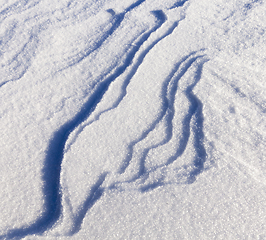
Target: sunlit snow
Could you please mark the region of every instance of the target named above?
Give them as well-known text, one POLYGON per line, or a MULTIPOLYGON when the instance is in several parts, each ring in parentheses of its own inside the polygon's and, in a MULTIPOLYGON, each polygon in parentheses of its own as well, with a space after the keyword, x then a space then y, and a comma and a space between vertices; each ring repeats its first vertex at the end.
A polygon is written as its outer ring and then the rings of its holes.
POLYGON ((0 0, 0 9, 0 189, 0 239, 109 239, 266 239, 266 4, 264 0, 83 0, 0 0))

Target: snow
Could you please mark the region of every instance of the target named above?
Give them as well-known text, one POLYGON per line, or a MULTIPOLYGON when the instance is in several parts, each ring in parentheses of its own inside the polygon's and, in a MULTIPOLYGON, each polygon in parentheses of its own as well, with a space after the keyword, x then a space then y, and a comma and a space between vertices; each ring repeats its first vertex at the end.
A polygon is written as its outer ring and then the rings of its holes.
POLYGON ((59 1, 41 0, 1 0, 0 5, 0 197, 0 239, 193 239, 266 239, 266 161, 266 124, 265 120, 266 104, 266 6, 263 0, 164 0, 110 0, 59 1))

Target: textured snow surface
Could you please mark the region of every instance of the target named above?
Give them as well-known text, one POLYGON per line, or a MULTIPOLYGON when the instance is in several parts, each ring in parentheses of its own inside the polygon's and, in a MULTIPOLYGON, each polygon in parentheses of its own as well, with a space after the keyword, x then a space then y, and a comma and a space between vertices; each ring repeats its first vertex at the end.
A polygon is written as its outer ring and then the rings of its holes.
POLYGON ((99 0, 0 0, 0 7, 0 239, 28 239, 33 240, 68 239, 266 239, 266 10, 265 0, 99 0))

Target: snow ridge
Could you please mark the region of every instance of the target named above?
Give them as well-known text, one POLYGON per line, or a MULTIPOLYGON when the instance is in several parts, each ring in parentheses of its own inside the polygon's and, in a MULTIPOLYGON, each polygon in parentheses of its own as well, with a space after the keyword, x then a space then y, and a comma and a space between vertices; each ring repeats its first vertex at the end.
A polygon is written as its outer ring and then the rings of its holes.
MULTIPOLYGON (((6 237, 11 238, 18 237, 22 237, 33 234, 42 234, 57 221, 60 215, 62 206, 61 205, 60 182, 61 163, 64 155, 64 147, 70 133, 87 118, 101 100, 102 97, 107 90, 109 85, 120 75, 121 75, 130 64, 135 55, 143 43, 147 40, 151 33, 155 31, 166 21, 166 17, 162 11, 158 10, 151 13, 157 18, 157 25, 151 30, 142 36, 140 39, 127 54, 127 56, 122 65, 118 66, 113 73, 103 81, 96 85, 95 90, 81 110, 73 119, 65 124, 57 131, 53 135, 47 149, 47 154, 43 169, 43 176, 42 176, 44 185, 43 190, 43 194, 45 197, 45 211, 39 219, 31 225, 22 229, 14 229, 9 231, 5 236, 1 236, 0 239, 6 237)), ((114 16, 114 23, 112 27, 96 45, 96 46, 93 50, 98 49, 102 44, 119 26, 127 13, 140 5, 145 0, 139 0, 130 6, 122 13, 114 16)), ((73 233, 76 232, 80 225, 82 220, 81 216, 86 214, 79 213, 77 218, 73 233)), ((93 51, 90 51, 70 65, 73 65, 81 61, 93 51)), ((88 198, 90 199, 86 205, 91 206, 90 202, 95 198, 88 198)), ((98 186, 95 192, 100 187, 98 186)))
POLYGON ((230 3, 224 0, 206 1, 173 0, 157 1, 150 0, 110 1, 87 0, 82 2, 71 0, 57 2, 49 0, 4 0, 0 5, 0 91, 1 96, 0 125, 2 139, 0 143, 1 195, 3 199, 0 209, 0 239, 95 239, 133 239, 137 238, 148 239, 212 239, 218 236, 224 239, 263 238, 265 217, 265 176, 266 132, 264 115, 266 111, 265 64, 265 4, 260 0, 240 0, 230 3))
MULTIPOLYGON (((151 174, 162 170, 166 171, 186 150, 189 139, 192 138, 195 151, 196 152, 192 163, 179 167, 182 169, 187 169, 182 174, 180 181, 173 180, 173 183, 193 183, 198 175, 204 170, 204 163, 207 157, 203 142, 204 142, 203 124, 202 103, 193 92, 193 89, 200 80, 203 66, 207 60, 205 56, 196 52, 192 52, 175 65, 175 67, 165 82, 162 91, 163 104, 164 108, 159 116, 141 136, 140 138, 133 142, 128 147, 128 151, 127 156, 119 170, 119 174, 123 174, 129 166, 133 158, 134 152, 134 147, 142 141, 144 141, 152 131, 156 131, 156 127, 160 124, 165 124, 165 138, 159 142, 141 150, 141 155, 139 152, 138 165, 138 170, 131 180, 127 180, 126 183, 131 183, 139 180, 140 179, 148 179, 151 174), (146 169, 145 162, 150 151, 167 145, 174 138, 180 138, 177 142, 175 153, 167 159, 163 163, 149 169, 146 169), (177 110, 174 105, 175 99, 178 91, 185 95, 186 98, 190 105, 187 111, 187 115, 182 119, 182 129, 178 136, 174 136, 173 123, 177 110), (178 89, 178 83, 193 64, 196 65, 197 70, 195 71, 194 81, 183 90, 178 89)), ((146 185, 141 184, 139 189, 143 192, 171 183, 162 179, 156 179, 155 182, 146 185)), ((117 182, 112 185, 112 188, 121 184, 121 182, 117 182)))
MULTIPOLYGON (((102 114, 112 110, 116 108, 121 102, 127 94, 127 88, 132 78, 138 70, 147 54, 150 52, 152 48, 162 40, 171 34, 177 27, 180 21, 181 21, 186 17, 183 17, 179 20, 172 23, 167 29, 163 35, 159 37, 154 40, 143 50, 139 51, 140 47, 144 45, 145 42, 149 39, 151 34, 155 32, 162 27, 163 23, 166 22, 167 16, 161 10, 156 11, 150 12, 157 18, 158 24, 154 28, 147 32, 143 34, 140 38, 134 45, 132 52, 135 52, 124 61, 128 63, 125 69, 123 66, 123 71, 116 75, 115 78, 119 77, 123 73, 124 73, 127 67, 131 69, 127 74, 121 88, 121 92, 119 96, 113 104, 112 107, 106 109, 102 111, 93 117, 93 120, 90 121, 81 125, 76 133, 76 137, 87 126, 98 120, 102 114)), ((72 140, 68 147, 75 142, 72 140)))

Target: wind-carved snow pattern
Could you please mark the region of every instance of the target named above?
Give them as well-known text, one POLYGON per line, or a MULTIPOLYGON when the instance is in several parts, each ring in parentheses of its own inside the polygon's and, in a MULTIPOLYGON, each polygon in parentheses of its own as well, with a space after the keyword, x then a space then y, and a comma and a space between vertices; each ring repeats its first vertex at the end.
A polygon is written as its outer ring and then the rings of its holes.
MULTIPOLYGON (((43 171, 44 191, 46 210, 42 217, 29 227, 12 230, 5 236, 9 238, 22 237, 31 234, 40 234, 48 230, 59 218, 58 225, 63 221, 62 226, 67 220, 68 230, 64 229, 62 234, 71 235, 77 233, 87 212, 101 196, 105 189, 117 188, 125 183, 130 185, 140 181, 145 183, 138 184, 139 191, 144 192, 166 184, 175 183, 191 183, 204 169, 204 164, 206 157, 204 145, 202 105, 200 101, 193 93, 193 89, 200 79, 203 65, 206 60, 204 55, 196 52, 188 55, 175 65, 172 71, 163 83, 161 91, 162 105, 161 111, 155 120, 137 138, 128 144, 126 156, 114 173, 123 176, 132 163, 137 161, 137 166, 131 179, 126 181, 120 181, 116 178, 112 181, 108 180, 107 186, 103 187, 105 180, 111 171, 100 170, 97 174, 96 180, 85 192, 90 192, 77 209, 73 211, 71 196, 67 194, 68 190, 63 181, 63 186, 60 191, 59 180, 65 145, 70 133, 80 125, 93 111, 108 89, 109 85, 129 68, 122 85, 121 93, 111 107, 97 114, 94 120, 82 125, 77 132, 75 138, 78 138, 83 129, 90 127, 96 121, 100 121, 101 114, 110 113, 120 105, 127 95, 127 88, 147 55, 155 45, 174 31, 183 17, 167 25, 158 36, 151 39, 151 35, 164 25, 167 19, 166 14, 158 10, 151 13, 158 19, 155 27, 141 35, 127 55, 123 63, 117 67, 113 73, 100 83, 83 108, 72 120, 61 127, 54 135, 48 147, 46 161, 43 171), (174 143, 177 147, 175 153, 167 158, 163 158, 164 163, 150 167, 145 165, 150 153, 155 150, 174 143), (179 136, 174 130, 175 120, 177 110, 175 104, 178 92, 188 104, 186 114, 181 121, 181 132, 179 136), (191 162, 181 165, 179 169, 172 169, 174 164, 183 154, 190 140, 196 153, 191 162), (149 140, 149 135, 157 132, 159 124, 165 126, 165 137, 155 144, 149 140), (175 171, 177 180, 167 180, 163 173, 169 169, 175 171), (143 142, 149 146, 140 150, 141 154, 136 158, 135 148, 143 142), (188 78, 184 77, 189 70, 194 67, 193 77, 188 78), (184 87, 179 89, 178 83, 183 81, 184 87), (148 180, 156 172, 158 176, 148 180), (147 42, 146 46, 138 53, 141 47, 147 42)), ((126 9, 124 13, 116 16, 113 10, 108 10, 117 19, 112 27, 96 45, 95 50, 115 31, 123 20, 125 14, 145 1, 141 0, 135 3, 126 9)), ((85 53, 70 65, 76 64, 81 61, 93 51, 85 53)), ((171 9, 184 6, 185 1, 174 5, 171 9)))
MULTIPOLYGON (((11 82, 18 80, 23 77, 23 75, 28 71, 26 70, 30 67, 32 60, 33 57, 34 59, 35 54, 38 44, 39 41, 38 36, 38 32, 41 30, 37 28, 35 29, 36 28, 32 29, 27 41, 22 47, 12 58, 12 59, 2 65, 3 71, 1 71, 2 75, 5 80, 4 82, 0 82, 0 87, 1 87, 6 84, 6 83, 11 82), (11 71, 12 75, 8 75, 11 71)), ((12 37, 14 33, 16 27, 15 26, 11 26, 11 28, 7 30, 2 39, 0 37, 0 50, 5 48, 5 46, 12 37)))
MULTIPOLYGON (((150 9, 151 4, 146 0, 139 0, 126 7, 121 11, 110 3, 101 16, 107 17, 99 24, 99 31, 94 38, 85 43, 83 48, 77 48, 63 59, 62 63, 52 69, 49 75, 64 74, 64 70, 77 71, 90 71, 91 64, 87 69, 80 67, 98 54, 104 58, 111 59, 110 47, 122 29, 125 36, 133 36, 129 41, 124 41, 117 58, 109 65, 103 61, 100 72, 92 69, 90 79, 83 84, 92 84, 87 89, 85 100, 79 105, 73 105, 78 110, 65 121, 61 120, 58 128, 54 127, 47 146, 43 163, 42 176, 43 212, 36 220, 25 226, 9 228, 0 239, 19 239, 40 235, 53 238, 64 236, 70 237, 78 233, 82 228, 93 207, 100 205, 105 196, 110 193, 135 192, 143 197, 171 187, 175 188, 180 185, 188 187, 207 176, 207 171, 211 161, 209 154, 215 149, 229 155, 228 159, 240 156, 235 162, 239 163, 238 168, 263 182, 263 170, 258 177, 259 170, 242 157, 251 155, 243 150, 240 155, 236 146, 234 155, 228 152, 230 141, 238 140, 240 148, 244 141, 232 138, 227 145, 226 133, 220 134, 222 140, 214 143, 216 130, 219 134, 219 121, 215 122, 220 110, 214 110, 216 96, 211 98, 205 97, 205 92, 212 90, 210 94, 217 95, 216 85, 223 84, 227 86, 236 98, 235 102, 228 97, 231 102, 222 113, 225 120, 240 122, 244 120, 241 115, 234 117, 238 111, 237 104, 245 102, 265 113, 264 101, 261 92, 245 88, 235 80, 224 80, 225 70, 218 63, 219 56, 212 59, 218 51, 207 49, 211 43, 213 48, 223 48, 215 37, 220 31, 213 33, 204 24, 212 21, 204 19, 201 29, 193 28, 197 19, 186 15, 190 1, 186 0, 174 1, 163 6, 150 9), (132 34, 130 29, 120 27, 141 8, 141 16, 149 15, 149 24, 132 34), (210 39, 195 44, 199 35, 207 36, 210 31, 210 39), (207 89, 209 82, 205 79, 208 74, 210 79, 214 78, 217 83, 207 89), (211 129, 212 120, 216 125, 215 129, 211 129), (213 110, 215 114, 207 115, 213 110), (187 47, 191 42, 195 45, 187 47), (171 52, 175 48, 179 50, 171 52)), ((16 52, 5 66, 9 74, 0 85, 2 91, 11 85, 6 83, 19 84, 24 81, 17 81, 25 76, 35 58, 42 37, 41 28, 30 28, 27 43, 16 48, 16 52)), ((2 22, 13 12, 24 12, 42 1, 15 1, 0 12, 2 22)), ((5 53, 16 31, 17 23, 13 22, 0 37, 0 45, 5 53)), ((254 0, 244 3, 244 14, 255 9, 259 1, 254 0)), ((254 135, 244 143, 250 147, 258 143, 257 137, 264 138, 254 131, 254 135)), ((189 13, 197 13, 199 5, 195 2, 189 13)), ((241 129, 226 128, 223 121, 224 128, 240 135, 241 129)), ((73 1, 65 4, 64 11, 72 5, 77 4, 73 1)), ((66 96, 65 102, 72 97, 66 96)), ((250 117, 243 114, 245 120, 250 117)), ((217 101, 223 99, 220 95, 217 101)))
MULTIPOLYGON (((103 167, 90 166, 90 175, 88 172, 88 178, 93 178, 96 183, 88 179, 88 182, 84 183, 78 181, 79 177, 74 174, 80 174, 71 171, 76 164, 73 158, 77 155, 71 153, 71 148, 80 143, 83 132, 90 131, 89 136, 95 135, 101 138, 102 133, 97 133, 97 129, 101 131, 103 129, 93 126, 101 122, 101 118, 83 127, 79 133, 81 137, 75 135, 76 141, 71 143, 72 145, 66 154, 66 161, 62 164, 63 175, 61 176, 63 209, 63 214, 57 224, 62 224, 63 230, 63 234, 72 235, 78 232, 81 226, 83 219, 88 211, 101 196, 106 189, 116 189, 120 190, 130 188, 135 188, 142 192, 145 192, 167 184, 180 184, 193 183, 198 175, 204 170, 204 166, 207 156, 204 145, 203 122, 202 104, 198 98, 193 94, 193 90, 201 77, 202 69, 204 64, 207 60, 205 55, 201 51, 190 54, 177 63, 172 71, 163 83, 161 90, 161 95, 163 106, 159 115, 150 123, 149 127, 139 134, 138 138, 127 144, 122 162, 118 168, 113 170, 100 164, 103 167), (85 199, 77 206, 73 207, 74 197, 73 188, 75 184, 86 187, 88 194, 83 195, 79 192, 77 196, 80 199, 85 199), (176 150, 168 157, 155 155, 152 160, 148 160, 150 151, 158 149, 161 153, 163 148, 176 150), (160 124, 164 126, 165 137, 154 144, 154 142, 150 135, 156 135, 160 124), (186 110, 184 115, 178 111, 178 99, 185 100, 186 110), (182 156, 187 148, 190 153, 189 160, 183 161, 182 156), (133 174, 127 174, 128 169, 133 165, 133 174), (176 132, 175 124, 180 124, 180 132, 176 132), (155 166, 146 166, 146 161, 153 164, 155 166), (124 174, 128 180, 118 180, 123 178, 124 174), (158 159, 164 163, 157 164, 158 159)), ((93 161, 106 163, 103 158, 113 158, 108 154, 103 153, 101 158, 93 161)), ((115 107, 102 114, 108 114, 109 119, 114 110, 120 106, 115 103, 115 107)), ((87 143, 88 152, 93 155, 94 147, 87 143)), ((102 148, 113 148, 107 145, 102 148)), ((104 133, 108 135, 108 128, 104 133)), ((88 161, 93 160, 88 156, 88 161)), ((88 171, 85 164, 83 167, 88 171)), ((120 100, 122 105, 123 99, 120 100)), ((119 127, 123 128, 123 124, 119 127)))
MULTIPOLYGON (((181 60, 175 67, 164 83, 162 89, 163 107, 160 115, 150 125, 150 127, 140 134, 139 138, 128 144, 126 156, 117 172, 113 173, 116 177, 107 180, 108 184, 105 184, 105 180, 112 172, 95 168, 91 170, 96 173, 96 184, 92 184, 88 190, 89 193, 75 210, 73 210, 71 195, 68 193, 69 185, 63 182, 68 178, 72 178, 72 174, 65 175, 61 179, 63 186, 63 207, 65 208, 62 220, 63 227, 70 229, 64 234, 71 235, 77 232, 80 228, 83 219, 86 213, 101 196, 105 189, 120 189, 125 184, 133 187, 137 187, 141 192, 144 192, 166 184, 171 184, 192 183, 196 178, 204 169, 204 163, 207 157, 204 145, 203 122, 202 105, 199 99, 194 95, 192 91, 200 79, 203 65, 207 60, 203 54, 197 53, 192 53, 181 60), (150 150, 165 146, 169 143, 178 145, 172 156, 163 159, 164 163, 146 170, 145 161, 150 150), (173 122, 177 117, 175 113, 175 99, 178 92, 188 103, 186 114, 180 121, 181 129, 180 136, 173 131, 173 122), (153 131, 156 132, 156 127, 160 124, 165 126, 165 138, 158 140, 161 142, 154 144, 152 141, 147 143, 152 145, 142 150, 138 152, 138 157, 133 159, 135 145, 146 140, 153 131), (130 166, 131 161, 138 161, 135 175, 130 180, 124 181, 117 181, 118 175, 123 175, 130 166), (178 163, 179 168, 176 168, 175 164, 183 154, 190 142, 194 154, 186 164, 178 163), (193 75, 188 78, 185 76, 190 70, 193 75), (180 80, 181 89, 178 91, 178 84, 180 80), (166 176, 168 171, 171 176, 166 176), (174 171, 174 178, 170 179, 173 175, 174 171), (156 177, 152 176, 156 173, 156 177)), ((83 131, 91 126, 92 124, 83 127, 83 131)), ((108 111, 110 115, 115 108, 108 111)), ((100 134, 95 133, 99 138, 100 134)), ((81 194, 77 195, 82 198, 81 194)), ((116 103, 115 107, 119 107, 116 103)), ((107 148, 112 146, 104 146, 107 148)), ((92 132, 94 130, 92 125, 92 132)))
POLYGON ((141 136, 138 140, 130 144, 127 156, 120 168, 119 173, 124 173, 133 159, 135 154, 134 149, 138 145, 142 146, 149 145, 150 146, 140 150, 138 148, 138 170, 136 174, 132 179, 135 180, 142 178, 146 179, 155 172, 159 171, 160 179, 156 179, 155 182, 149 184, 141 187, 142 191, 166 184, 163 179, 166 177, 162 172, 170 168, 178 158, 182 156, 187 147, 190 137, 192 140, 195 151, 195 156, 193 162, 190 164, 186 164, 180 167, 181 174, 177 174, 177 183, 189 183, 194 181, 196 177, 204 168, 204 163, 206 160, 206 152, 204 148, 204 144, 202 104, 198 98, 193 93, 193 89, 201 78, 202 69, 205 62, 207 61, 204 55, 198 55, 198 53, 191 53, 176 64, 172 72, 164 83, 162 90, 163 106, 162 110, 159 116, 141 136), (170 144, 176 145, 175 150, 171 156, 167 157, 161 156, 159 157, 155 155, 153 158, 161 158, 163 163, 158 164, 153 160, 149 161, 152 166, 148 167, 146 162, 150 152, 155 152, 157 148, 159 152, 163 152, 163 148, 170 144), (152 141, 146 140, 150 134, 156 135, 156 131, 158 131, 158 125, 164 125, 165 131, 165 138, 160 140, 160 142, 155 144, 152 141), (186 114, 180 119, 178 119, 182 113, 178 113, 178 108, 176 96, 188 102, 186 114), (187 79, 183 76, 193 67, 195 67, 193 79, 187 79), (181 127, 180 132, 176 132, 174 120, 178 120, 181 127), (141 144, 142 140, 146 144, 141 144))
MULTIPOLYGON (((81 110, 73 119, 62 126, 58 131, 54 133, 47 150, 47 154, 43 170, 43 181, 44 183, 43 192, 45 199, 45 211, 42 215, 36 222, 29 226, 21 229, 14 229, 9 231, 5 236, 1 236, 0 238, 11 238, 23 237, 32 234, 41 234, 48 230, 62 215, 64 210, 64 204, 62 207, 61 193, 59 182, 61 169, 61 164, 64 157, 64 152, 65 144, 70 133, 80 125, 93 111, 102 98, 111 83, 114 81, 130 66, 130 71, 125 80, 123 87, 124 91, 116 101, 111 109, 104 111, 108 111, 118 106, 126 94, 126 88, 132 78, 145 57, 156 44, 167 36, 171 34, 183 17, 166 25, 166 29, 146 47, 140 54, 136 55, 141 47, 149 38, 156 31, 166 22, 167 17, 162 10, 157 10, 152 12, 156 19, 156 25, 151 29, 140 36, 129 51, 126 54, 126 56, 122 63, 116 67, 113 72, 95 87, 95 90, 81 110)), ((83 203, 78 212, 73 215, 71 220, 73 224, 68 234, 72 235, 78 231, 87 211, 101 195, 100 187, 104 181, 107 173, 103 171, 96 183, 91 186, 89 195, 83 203)), ((126 14, 144 2, 144 0, 139 0, 127 8, 123 13, 116 15, 112 8, 107 11, 113 15, 114 23, 112 27, 98 42, 93 49, 86 52, 76 60, 71 62, 70 66, 77 64, 102 45, 117 29, 123 20, 126 14)), ((8 82, 21 78, 26 71, 30 63, 30 60, 21 59, 26 66, 19 76, 3 83, 2 86, 8 82)), ((23 57, 23 52, 27 50, 31 43, 31 40, 23 48, 20 55, 23 57)), ((24 56, 34 56, 34 53, 24 56)), ((36 39, 32 36, 32 40, 36 39)), ((15 56, 14 61, 17 61, 15 56)))

